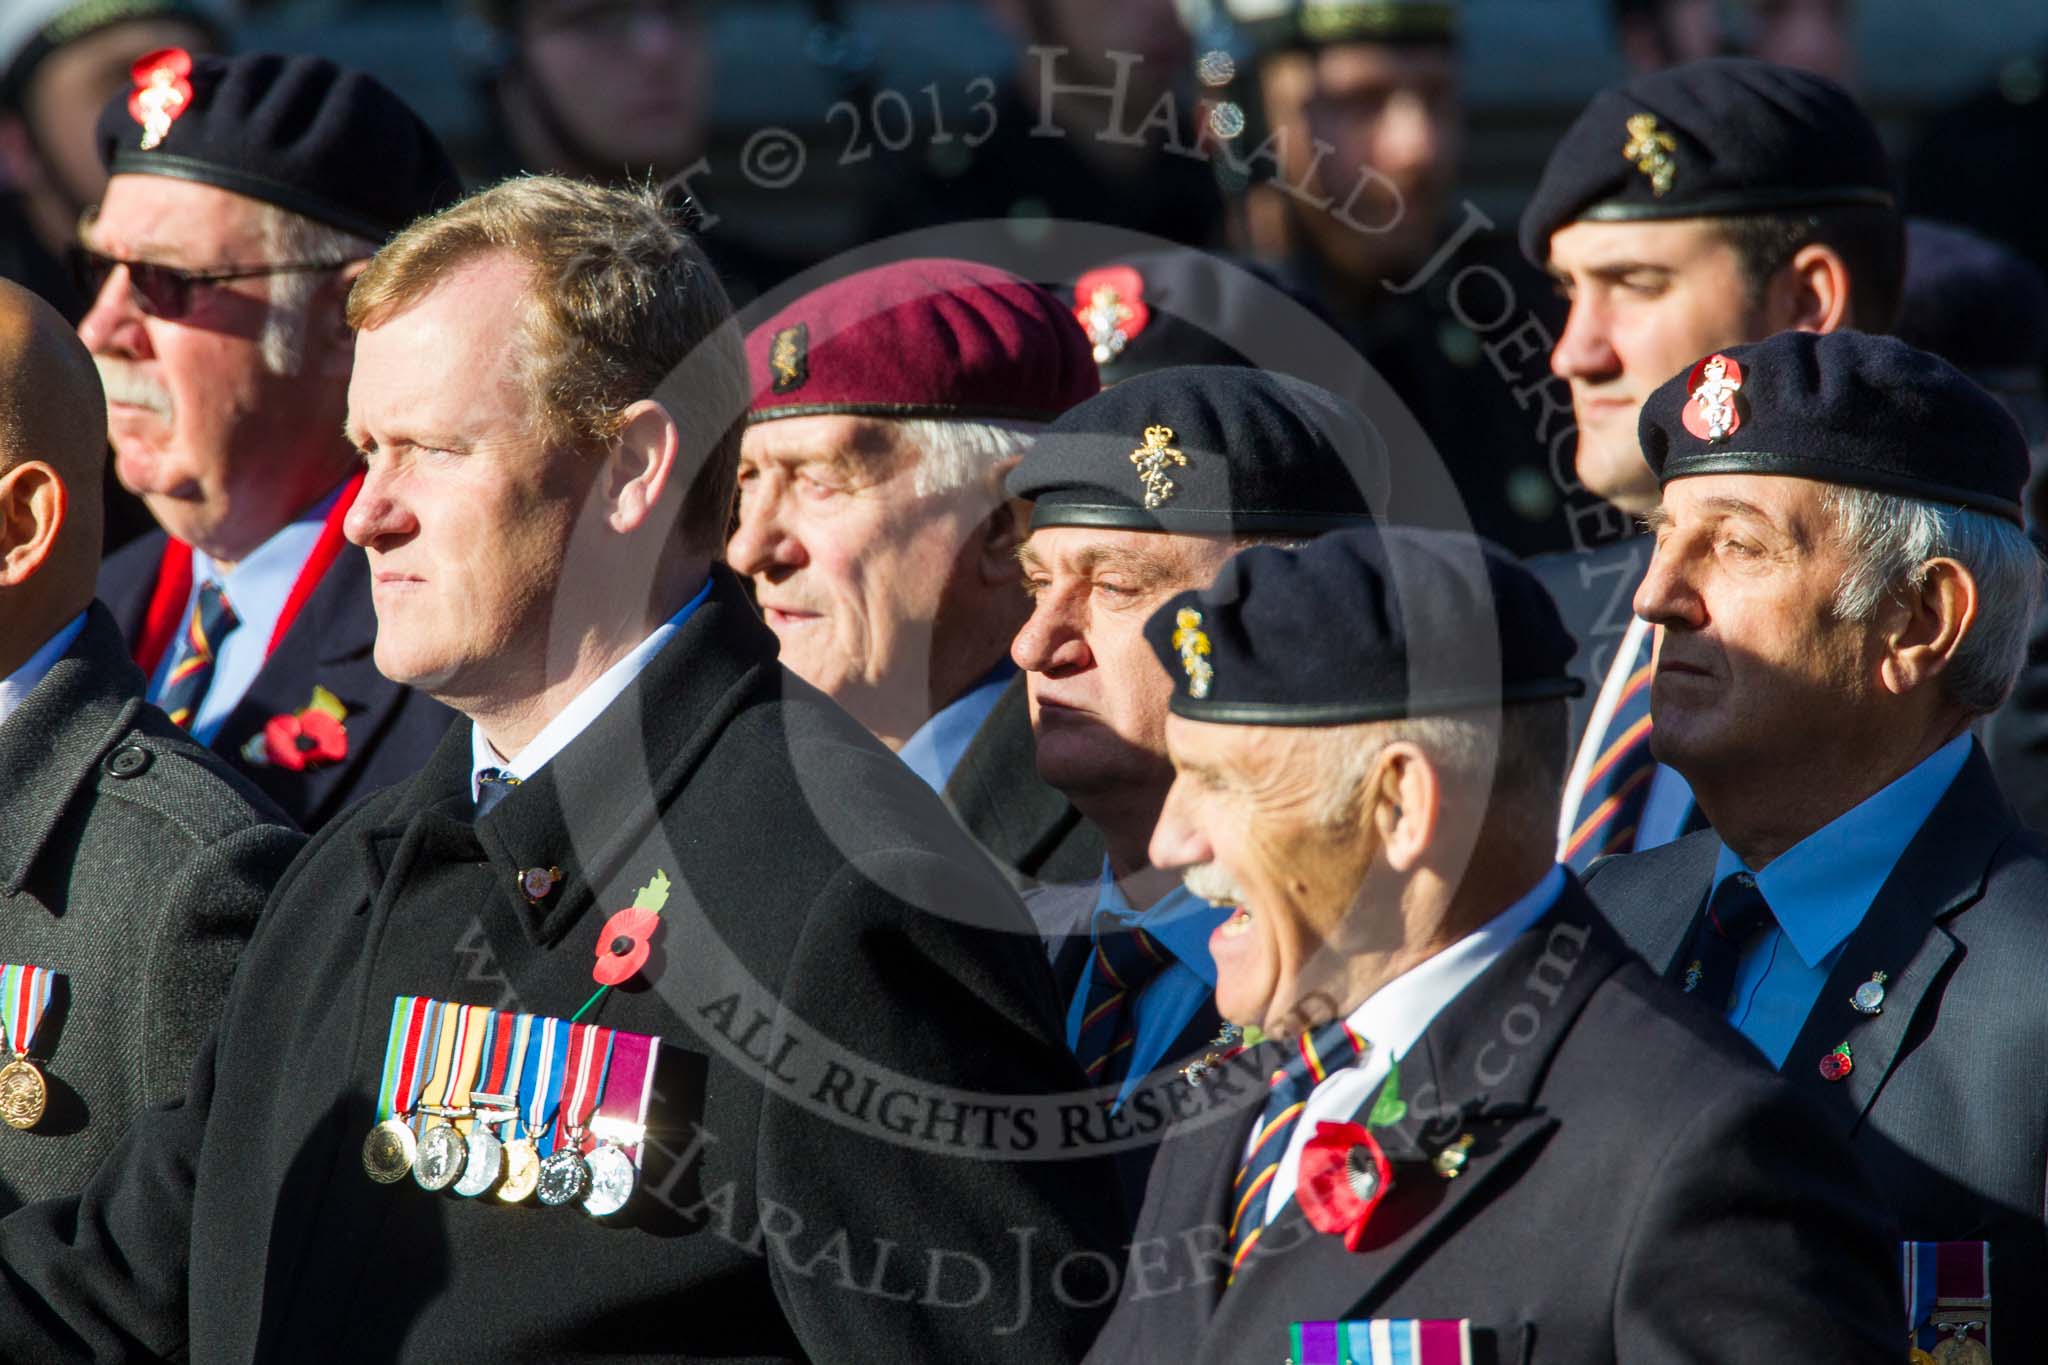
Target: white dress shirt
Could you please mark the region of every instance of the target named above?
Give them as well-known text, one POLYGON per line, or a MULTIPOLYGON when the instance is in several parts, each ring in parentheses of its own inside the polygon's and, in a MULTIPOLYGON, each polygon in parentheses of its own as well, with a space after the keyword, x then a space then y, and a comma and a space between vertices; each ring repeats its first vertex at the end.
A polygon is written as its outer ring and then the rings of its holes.
POLYGON ((1302 1152, 1321 1121, 1349 1122, 1371 1103, 1386 1080, 1393 1059, 1407 1054, 1437 1015, 1553 906, 1564 886, 1564 868, 1554 865, 1532 890, 1473 933, 1382 986, 1347 1018, 1352 1031, 1371 1045, 1352 1066, 1328 1077, 1311 1092, 1270 1185, 1265 1219, 1269 1225, 1295 1195, 1302 1152))
POLYGON ((637 677, 710 594, 710 578, 683 607, 586 688, 579 692, 516 756, 502 757, 472 722, 472 800, 479 794, 478 775, 488 769, 500 769, 523 783, 584 731, 637 677))

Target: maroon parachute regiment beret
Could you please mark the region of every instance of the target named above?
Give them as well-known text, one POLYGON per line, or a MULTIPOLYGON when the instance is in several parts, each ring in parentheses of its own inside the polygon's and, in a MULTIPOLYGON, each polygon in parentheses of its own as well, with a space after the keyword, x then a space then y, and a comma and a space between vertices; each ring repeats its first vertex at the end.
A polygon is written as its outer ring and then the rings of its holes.
POLYGON ((1069 307, 1049 291, 998 269, 962 260, 927 257, 861 271, 802 295, 749 332, 747 346, 751 392, 749 423, 821 414, 1045 422, 1098 392, 1101 384, 1089 341, 1069 307))

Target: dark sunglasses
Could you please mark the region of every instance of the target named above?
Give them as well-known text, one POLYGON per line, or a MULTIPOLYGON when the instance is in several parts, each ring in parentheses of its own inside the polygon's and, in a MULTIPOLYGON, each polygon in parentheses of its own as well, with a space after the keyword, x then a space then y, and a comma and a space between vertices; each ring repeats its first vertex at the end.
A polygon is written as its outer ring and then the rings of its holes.
POLYGON ((148 262, 120 260, 74 244, 68 255, 74 278, 88 303, 97 298, 115 267, 126 267, 131 296, 139 310, 165 320, 176 320, 189 312, 195 288, 231 281, 294 273, 309 273, 338 269, 362 258, 287 263, 197 271, 148 262))

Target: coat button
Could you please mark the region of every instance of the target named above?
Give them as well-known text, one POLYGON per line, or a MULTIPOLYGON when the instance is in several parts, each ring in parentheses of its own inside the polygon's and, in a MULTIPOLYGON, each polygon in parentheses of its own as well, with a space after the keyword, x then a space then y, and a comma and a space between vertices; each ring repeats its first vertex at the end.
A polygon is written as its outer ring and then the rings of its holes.
POLYGON ((105 769, 112 777, 125 779, 137 777, 146 771, 152 763, 152 754, 141 746, 130 744, 118 748, 109 755, 104 764, 105 769))

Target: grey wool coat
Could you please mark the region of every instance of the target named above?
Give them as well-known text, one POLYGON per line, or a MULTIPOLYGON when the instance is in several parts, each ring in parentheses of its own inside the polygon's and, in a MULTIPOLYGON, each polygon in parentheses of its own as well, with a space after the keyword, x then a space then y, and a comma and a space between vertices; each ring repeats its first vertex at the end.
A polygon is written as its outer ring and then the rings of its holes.
POLYGON ((71 648, 0 726, 0 963, 45 966, 63 976, 30 1054, 48 1081, 48 1110, 32 1130, 0 1127, 0 1211, 79 1188, 139 1111, 184 1093, 193 1059, 219 1017, 228 982, 269 892, 303 841, 280 808, 143 700, 144 683, 107 611, 96 603, 71 648))

